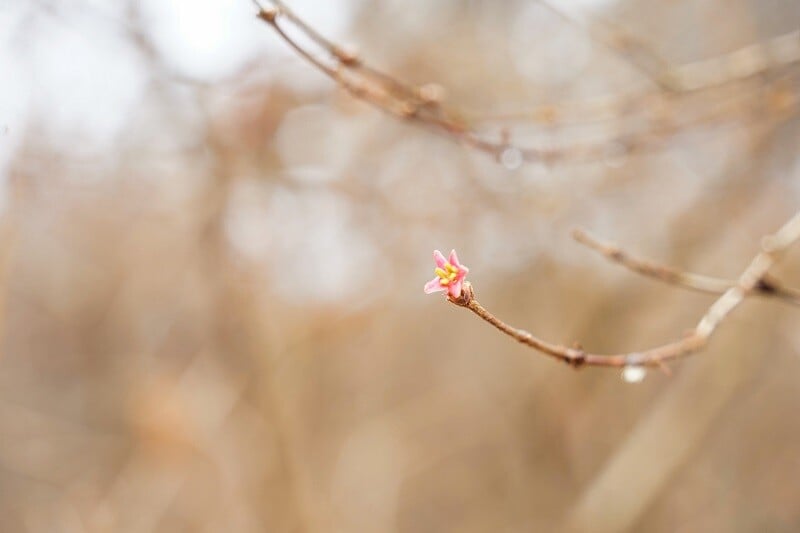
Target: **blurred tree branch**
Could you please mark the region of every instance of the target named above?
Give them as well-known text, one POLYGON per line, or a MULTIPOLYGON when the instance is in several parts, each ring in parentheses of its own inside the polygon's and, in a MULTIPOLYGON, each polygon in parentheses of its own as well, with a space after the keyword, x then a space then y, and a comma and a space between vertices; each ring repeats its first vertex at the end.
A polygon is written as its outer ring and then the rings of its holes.
MULTIPOLYGON (((699 292, 710 294, 721 294, 735 286, 737 281, 709 276, 683 271, 645 259, 634 257, 621 248, 611 243, 600 241, 582 229, 576 229, 573 233, 574 240, 596 251, 611 261, 621 265, 630 270, 651 278, 699 292)), ((761 279, 753 288, 753 292, 764 296, 773 297, 794 305, 800 305, 800 290, 786 287, 776 279, 764 275, 761 279)))
POLYGON ((800 60, 800 32, 794 32, 720 56, 673 68, 642 41, 609 24, 599 24, 544 4, 567 20, 585 29, 595 39, 614 51, 656 83, 657 88, 617 97, 541 106, 523 113, 475 116, 467 110, 452 109, 444 105, 445 88, 435 83, 414 85, 369 66, 357 54, 328 40, 279 0, 270 0, 271 6, 265 8, 260 0, 252 0, 258 10, 258 16, 301 56, 351 94, 395 116, 436 130, 471 148, 487 153, 508 166, 516 166, 525 162, 597 161, 608 157, 610 146, 625 154, 649 148, 690 127, 743 115, 759 118, 764 115, 793 115, 797 110, 796 67, 800 60), (508 121, 551 127, 565 127, 611 120, 614 133, 598 140, 566 143, 562 145, 518 146, 509 134, 508 121), (647 126, 639 131, 626 131, 623 122, 634 117, 643 119, 647 126), (320 49, 316 53, 288 32, 290 26, 320 49), (676 120, 683 108, 688 108, 688 119, 676 120))
MULTIPOLYGON (((590 160, 606 158, 609 146, 619 145, 626 153, 656 142, 692 126, 747 112, 793 115, 798 107, 793 68, 800 62, 800 32, 794 32, 717 57, 673 67, 644 42, 612 24, 603 24, 545 5, 567 21, 578 26, 643 73, 658 87, 654 90, 602 100, 541 107, 525 114, 485 117, 469 122, 463 112, 444 106, 444 88, 437 84, 413 85, 368 65, 356 54, 328 40, 279 0, 270 0, 271 8, 255 0, 259 18, 269 25, 297 53, 355 97, 372 104, 393 115, 437 130, 465 145, 487 153, 509 166, 531 161, 590 160), (520 120, 554 126, 564 117, 568 126, 601 121, 618 121, 635 110, 649 118, 651 129, 578 145, 518 148, 512 141, 506 126, 488 138, 475 125, 486 127, 497 121, 520 120), (667 119, 678 105, 691 101, 693 112, 688 119, 678 123, 667 119), (289 34, 289 26, 320 49, 315 52, 289 34), (697 95, 708 97, 706 101, 695 102, 697 95)), ((765 239, 765 246, 735 282, 691 274, 634 258, 615 247, 600 243, 581 231, 575 234, 576 239, 636 272, 699 291, 721 295, 686 338, 640 352, 609 355, 588 353, 579 347, 572 348, 551 344, 496 318, 477 301, 468 283, 459 298, 450 298, 452 303, 469 309, 493 326, 524 344, 577 367, 584 365, 613 367, 646 366, 663 367, 666 362, 701 350, 720 323, 750 293, 768 294, 796 304, 800 301, 796 291, 784 288, 766 274, 783 250, 800 236, 800 212, 773 236, 765 239)))

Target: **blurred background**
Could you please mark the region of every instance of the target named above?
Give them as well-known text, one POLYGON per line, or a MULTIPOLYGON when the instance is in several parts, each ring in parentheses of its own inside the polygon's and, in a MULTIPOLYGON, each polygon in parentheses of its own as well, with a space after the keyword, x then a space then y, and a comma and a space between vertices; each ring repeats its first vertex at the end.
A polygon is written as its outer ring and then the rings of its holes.
MULTIPOLYGON (((530 531, 795 532, 800 524, 800 309, 771 299, 751 298, 723 324, 706 351, 674 365, 672 377, 650 372, 641 383, 625 383, 617 370, 571 369, 517 344, 465 311, 421 291, 432 272, 431 250, 456 248, 482 303, 502 318, 550 340, 601 352, 634 351, 677 338, 700 318, 713 298, 637 277, 573 242, 569 230, 578 225, 644 256, 702 273, 735 278, 757 251, 760 237, 778 228, 800 205, 800 4, 795 0, 584 0, 546 4, 530 0, 386 0, 292 1, 288 4, 322 34, 356 49, 369 63, 413 84, 438 83, 445 102, 486 137, 559 151, 558 161, 523 161, 516 149, 492 156, 357 100, 293 52, 246 0, 3 0, 0 4, 0 433, 0 530, 4 532, 526 532, 530 531), (712 87, 661 87, 619 33, 623 29, 686 76, 712 87)), ((788 284, 800 285, 800 252, 794 251, 774 272, 788 284)))

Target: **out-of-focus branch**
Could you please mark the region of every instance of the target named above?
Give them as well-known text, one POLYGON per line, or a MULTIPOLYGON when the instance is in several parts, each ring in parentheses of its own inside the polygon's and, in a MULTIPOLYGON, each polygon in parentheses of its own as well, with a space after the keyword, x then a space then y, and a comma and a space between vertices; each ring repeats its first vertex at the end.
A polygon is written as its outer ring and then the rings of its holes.
POLYGON ((800 29, 773 38, 767 41, 747 46, 725 55, 710 58, 674 67, 672 77, 683 92, 702 90, 734 82, 755 78, 800 62, 800 29))
MULTIPOLYGON (((573 236, 576 241, 596 251, 608 259, 632 271, 657 280, 699 292, 711 294, 721 294, 735 286, 737 281, 687 272, 646 259, 635 257, 613 243, 600 241, 581 228, 573 231, 573 236)), ((786 287, 776 279, 764 275, 753 288, 753 292, 760 295, 776 298, 791 304, 800 306, 800 290, 786 287)))
POLYGON ((552 2, 540 0, 541 4, 564 20, 586 32, 591 38, 613 52, 624 61, 633 66, 661 88, 670 91, 680 90, 678 84, 672 75, 672 70, 668 62, 651 47, 646 43, 620 27, 607 21, 600 21, 595 17, 588 17, 580 8, 573 9, 567 5, 556 6, 552 2))
POLYGON ((510 326, 485 309, 476 299, 471 285, 466 282, 459 298, 447 297, 451 303, 468 309, 499 330, 525 345, 575 367, 587 366, 615 367, 665 367, 666 362, 695 353, 706 346, 709 339, 721 322, 751 293, 763 282, 769 270, 791 244, 800 238, 800 212, 798 212, 775 233, 762 239, 762 250, 753 259, 734 284, 729 288, 712 304, 693 330, 682 339, 642 351, 616 354, 598 354, 587 352, 577 346, 572 348, 547 342, 527 331, 510 326))
POLYGON ((593 39, 612 51, 620 58, 636 68, 662 89, 673 92, 692 92, 748 79, 800 61, 800 30, 787 33, 757 44, 747 46, 726 54, 674 67, 646 41, 614 23, 587 14, 578 7, 566 5, 555 6, 550 1, 540 0, 541 4, 565 20, 583 30, 593 39))
MULTIPOLYGON (((305 23, 281 2, 273 2, 275 7, 263 8, 254 0, 259 7, 259 17, 274 29, 281 38, 303 57, 354 96, 376 106, 393 115, 431 127, 451 135, 464 144, 499 157, 511 146, 505 142, 482 139, 461 119, 441 105, 441 88, 436 85, 411 86, 366 65, 355 55, 327 40, 305 23), (319 58, 288 34, 280 19, 289 21, 308 38, 323 49, 329 57, 319 58)), ((551 161, 555 155, 546 150, 531 149, 525 153, 519 153, 519 157, 551 161)))
POLYGON ((330 41, 299 17, 280 0, 270 0, 270 7, 265 7, 264 1, 252 0, 258 9, 258 16, 301 56, 351 94, 395 116, 438 131, 467 146, 489 154, 510 167, 526 162, 596 161, 608 158, 610 146, 617 153, 625 154, 655 146, 670 136, 690 127, 748 113, 752 116, 774 113, 793 113, 798 105, 793 72, 780 72, 781 68, 800 62, 800 35, 789 34, 723 57, 687 66, 689 74, 683 73, 682 66, 669 70, 665 62, 630 38, 604 40, 636 62, 650 66, 642 68, 657 78, 681 80, 668 91, 661 82, 662 89, 609 99, 543 106, 521 114, 479 117, 468 110, 455 110, 443 105, 444 88, 436 84, 414 85, 367 65, 354 53, 330 41), (610 134, 598 139, 562 143, 558 145, 518 146, 510 137, 507 126, 501 124, 509 120, 522 121, 528 124, 552 127, 586 125, 601 121, 613 121, 610 134), (765 75, 756 84, 707 95, 699 103, 693 96, 688 111, 679 108, 689 99, 688 93, 702 93, 704 88, 722 86, 754 78, 756 73, 765 75), (641 123, 643 118, 647 127, 630 128, 625 122, 641 123), (294 31, 311 43, 306 44, 294 37, 294 31), (685 86, 687 91, 673 89, 685 86))

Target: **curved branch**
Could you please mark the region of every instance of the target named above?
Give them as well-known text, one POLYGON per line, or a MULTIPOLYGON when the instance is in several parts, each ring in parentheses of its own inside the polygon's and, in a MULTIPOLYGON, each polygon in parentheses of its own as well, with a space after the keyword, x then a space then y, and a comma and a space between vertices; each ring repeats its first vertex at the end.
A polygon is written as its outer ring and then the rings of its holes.
POLYGON ((481 305, 474 296, 474 291, 469 283, 466 283, 459 299, 447 298, 451 303, 468 309, 500 331, 520 342, 540 352, 577 368, 585 365, 618 368, 632 366, 655 367, 663 368, 666 362, 697 351, 705 346, 706 338, 694 332, 683 339, 643 351, 615 354, 598 354, 584 351, 577 343, 573 348, 548 342, 525 330, 513 327, 498 318, 481 305))
POLYGON ((695 353, 705 347, 709 339, 721 322, 751 293, 762 283, 769 270, 790 245, 800 238, 800 212, 798 212, 774 234, 762 239, 762 251, 756 255, 734 284, 723 292, 721 296, 711 305, 693 330, 682 339, 642 351, 614 354, 599 354, 588 352, 577 346, 572 348, 545 341, 527 331, 509 325, 485 309, 476 299, 471 285, 466 282, 459 298, 447 298, 451 303, 468 309, 503 333, 536 350, 577 368, 585 365, 616 368, 634 366, 664 368, 667 362, 695 353))
MULTIPOLYGON (((352 95, 396 116, 436 130, 467 146, 490 155, 499 161, 540 162, 551 164, 565 160, 576 161, 595 161, 607 159, 610 154, 609 149, 625 154, 656 146, 666 138, 700 122, 716 122, 730 115, 757 110, 792 114, 797 106, 793 93, 785 96, 787 89, 776 82, 767 96, 774 92, 774 97, 764 98, 761 91, 744 91, 753 106, 739 102, 741 94, 735 93, 736 98, 726 100, 718 94, 697 108, 688 120, 678 121, 666 118, 680 115, 673 107, 680 92, 662 90, 638 93, 621 98, 574 104, 570 103, 538 107, 525 115, 526 119, 536 124, 568 126, 586 125, 601 120, 612 120, 619 123, 609 135, 589 141, 564 143, 558 146, 517 146, 507 137, 507 128, 490 122, 504 120, 504 116, 464 119, 469 113, 448 108, 442 102, 443 89, 435 84, 413 85, 367 65, 355 54, 325 38, 279 0, 269 0, 273 7, 265 8, 260 0, 252 0, 258 9, 258 16, 300 55, 352 95), (282 20, 291 25, 321 50, 319 56, 288 34, 282 20), (648 126, 640 131, 632 131, 624 125, 625 120, 633 117, 634 111, 641 114, 648 126), (482 131, 484 125, 493 127, 492 132, 482 131), (572 115, 577 115, 577 122, 569 122, 572 115)), ((796 62, 792 50, 784 50, 782 66, 796 62)), ((782 40, 782 49, 788 49, 794 40, 782 40)), ((704 87, 693 87, 691 92, 699 92, 704 87)))

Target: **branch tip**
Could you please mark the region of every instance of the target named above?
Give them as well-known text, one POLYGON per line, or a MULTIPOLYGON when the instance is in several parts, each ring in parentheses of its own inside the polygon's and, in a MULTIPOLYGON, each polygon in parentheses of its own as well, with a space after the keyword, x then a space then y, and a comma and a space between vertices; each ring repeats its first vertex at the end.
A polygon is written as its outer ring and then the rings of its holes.
POLYGON ((270 24, 274 25, 278 16, 280 15, 280 9, 273 7, 267 7, 269 8, 260 7, 257 17, 262 20, 270 24))

